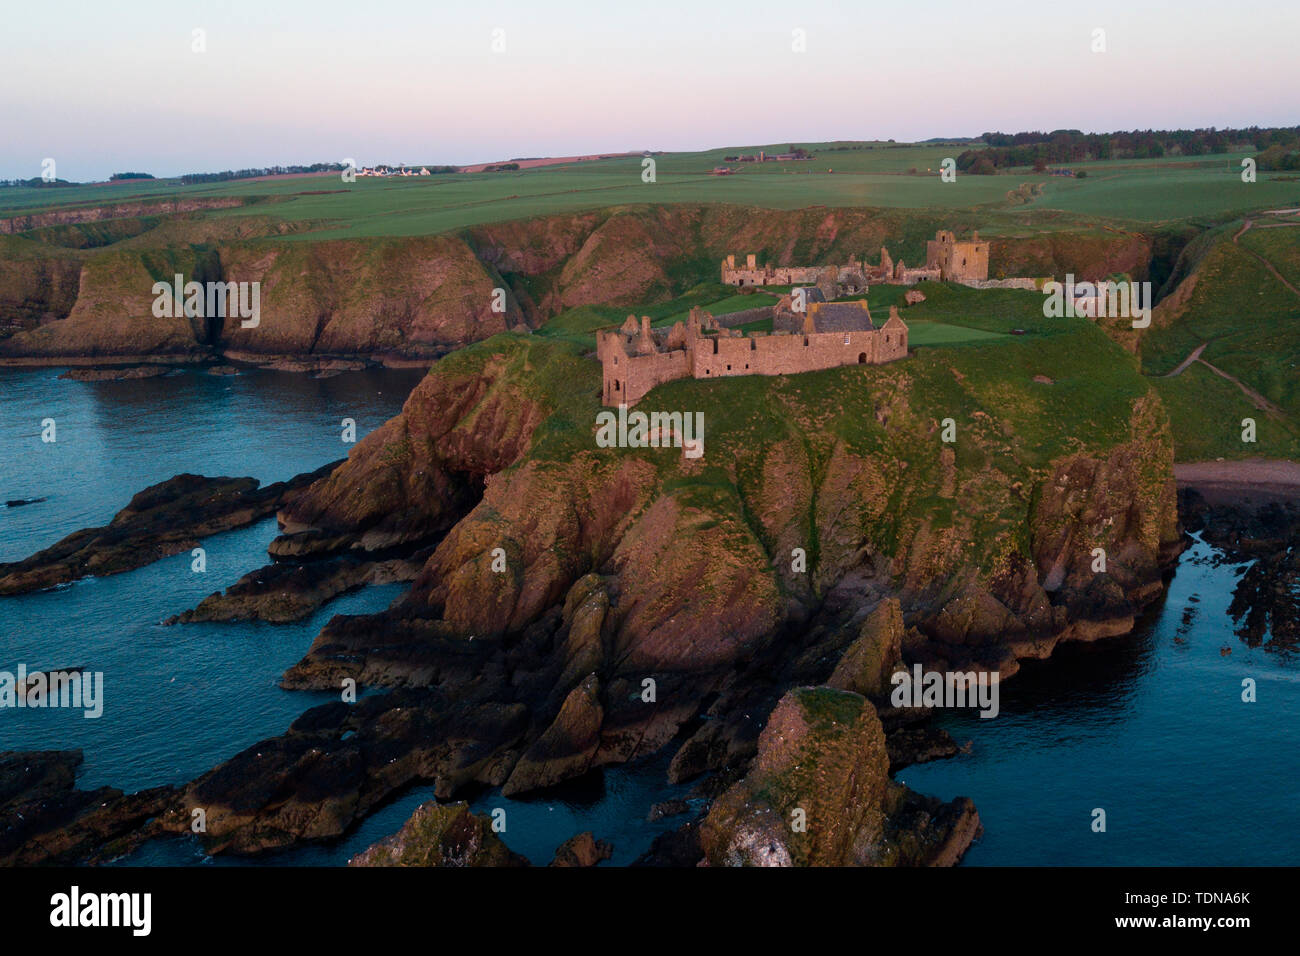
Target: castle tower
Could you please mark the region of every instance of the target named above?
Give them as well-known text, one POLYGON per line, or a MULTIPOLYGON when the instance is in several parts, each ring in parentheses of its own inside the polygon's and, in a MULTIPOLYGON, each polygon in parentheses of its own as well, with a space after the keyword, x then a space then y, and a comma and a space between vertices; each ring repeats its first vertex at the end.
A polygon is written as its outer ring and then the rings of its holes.
POLYGON ((753 270, 757 268, 756 261, 756 254, 747 254, 746 267, 749 270, 753 270))
POLYGON ((640 333, 637 348, 638 354, 654 354, 657 350, 651 329, 649 316, 642 316, 640 333))

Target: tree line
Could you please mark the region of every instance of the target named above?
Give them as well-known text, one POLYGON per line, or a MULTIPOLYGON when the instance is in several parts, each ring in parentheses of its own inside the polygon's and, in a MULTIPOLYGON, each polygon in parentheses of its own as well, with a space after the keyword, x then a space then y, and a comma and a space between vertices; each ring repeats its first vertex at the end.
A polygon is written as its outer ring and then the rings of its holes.
POLYGON ((278 175, 325 172, 331 171, 340 172, 346 167, 339 163, 316 163, 308 166, 299 165, 277 166, 236 170, 226 170, 221 172, 184 174, 178 178, 180 182, 187 185, 218 182, 278 175))
MULTIPOLYGON (((1161 158, 1166 155, 1196 156, 1228 153, 1231 149, 1252 148, 1271 157, 1269 161, 1288 161, 1287 156, 1300 148, 1300 126, 1276 128, 1251 126, 1247 128, 1115 131, 1108 133, 1086 133, 1071 129, 1014 133, 986 132, 982 138, 989 148, 965 151, 957 157, 957 169, 978 174, 992 174, 1003 168, 1030 166, 1044 168, 1048 164, 1076 163, 1092 160, 1161 158)), ((1259 168, 1270 168, 1257 158, 1259 168)), ((1271 168, 1295 168, 1290 165, 1271 168)))

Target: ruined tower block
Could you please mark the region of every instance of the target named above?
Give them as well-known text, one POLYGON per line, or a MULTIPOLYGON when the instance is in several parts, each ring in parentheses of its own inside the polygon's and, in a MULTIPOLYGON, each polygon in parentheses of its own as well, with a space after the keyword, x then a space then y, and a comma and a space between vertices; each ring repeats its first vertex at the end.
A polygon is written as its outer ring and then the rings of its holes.
POLYGON ((757 268, 756 261, 756 254, 748 254, 746 258, 746 269, 750 270, 754 270, 757 268))
POLYGON ((728 268, 733 269, 735 268, 735 255, 728 255, 726 258, 725 264, 728 268))
POLYGON ((886 278, 892 277, 894 265, 893 261, 886 247, 881 246, 881 271, 886 278))
POLYGON ((978 232, 973 233, 973 239, 959 242, 951 231, 938 230, 934 240, 927 241, 927 268, 938 269, 942 281, 980 281, 988 279, 989 257, 989 242, 978 240, 978 232))

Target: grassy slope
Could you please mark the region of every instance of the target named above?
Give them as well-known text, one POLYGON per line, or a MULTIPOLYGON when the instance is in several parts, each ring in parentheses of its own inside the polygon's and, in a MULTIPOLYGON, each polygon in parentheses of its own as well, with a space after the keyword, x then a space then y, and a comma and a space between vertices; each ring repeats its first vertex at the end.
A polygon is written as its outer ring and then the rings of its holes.
POLYGON ((1196 271, 1196 285, 1179 317, 1169 326, 1152 329, 1141 341, 1142 365, 1171 411, 1180 460, 1258 457, 1300 457, 1300 298, 1289 292, 1247 249, 1262 255, 1287 277, 1300 273, 1300 229, 1251 229, 1235 245, 1230 238, 1237 229, 1229 227, 1205 254, 1196 271), (1202 358, 1250 386, 1284 410, 1283 416, 1271 416, 1257 410, 1238 388, 1197 363, 1175 378, 1164 377, 1200 344, 1207 344, 1202 358), (1256 444, 1241 442, 1241 420, 1254 417, 1259 428, 1256 444))

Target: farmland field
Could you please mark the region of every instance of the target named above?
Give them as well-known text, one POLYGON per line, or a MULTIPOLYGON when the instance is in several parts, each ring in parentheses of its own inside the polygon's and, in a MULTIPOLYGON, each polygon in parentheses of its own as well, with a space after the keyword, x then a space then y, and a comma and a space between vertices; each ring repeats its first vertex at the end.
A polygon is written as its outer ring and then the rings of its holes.
MULTIPOLYGON (((655 155, 655 183, 642 182, 642 158, 626 157, 516 171, 343 181, 337 173, 185 186, 166 180, 55 188, 16 187, 0 190, 0 214, 13 215, 57 207, 178 198, 193 199, 243 198, 253 204, 208 212, 213 217, 245 216, 254 211, 284 222, 311 225, 291 238, 428 235, 482 224, 619 205, 650 203, 724 203, 782 209, 814 206, 984 210, 993 212, 1055 211, 1136 223, 1160 223, 1192 217, 1220 216, 1300 202, 1300 182, 1293 176, 1263 173, 1253 185, 1240 182, 1240 154, 1178 159, 1111 161, 1071 164, 1090 173, 1086 179, 1051 176, 1017 168, 987 177, 959 172, 954 183, 941 182, 938 164, 968 148, 968 144, 863 144, 835 151, 813 143, 814 160, 731 165, 733 176, 710 175, 726 154, 787 149, 787 144, 655 155), (1043 194, 1027 203, 1013 202, 1007 195, 1023 183, 1042 183, 1043 194)), ((1035 224, 1037 229, 1052 229, 1050 217, 1035 224)), ((986 230, 990 236, 1000 233, 996 220, 986 230)), ((1005 226, 1023 230, 1023 221, 1005 226)))

